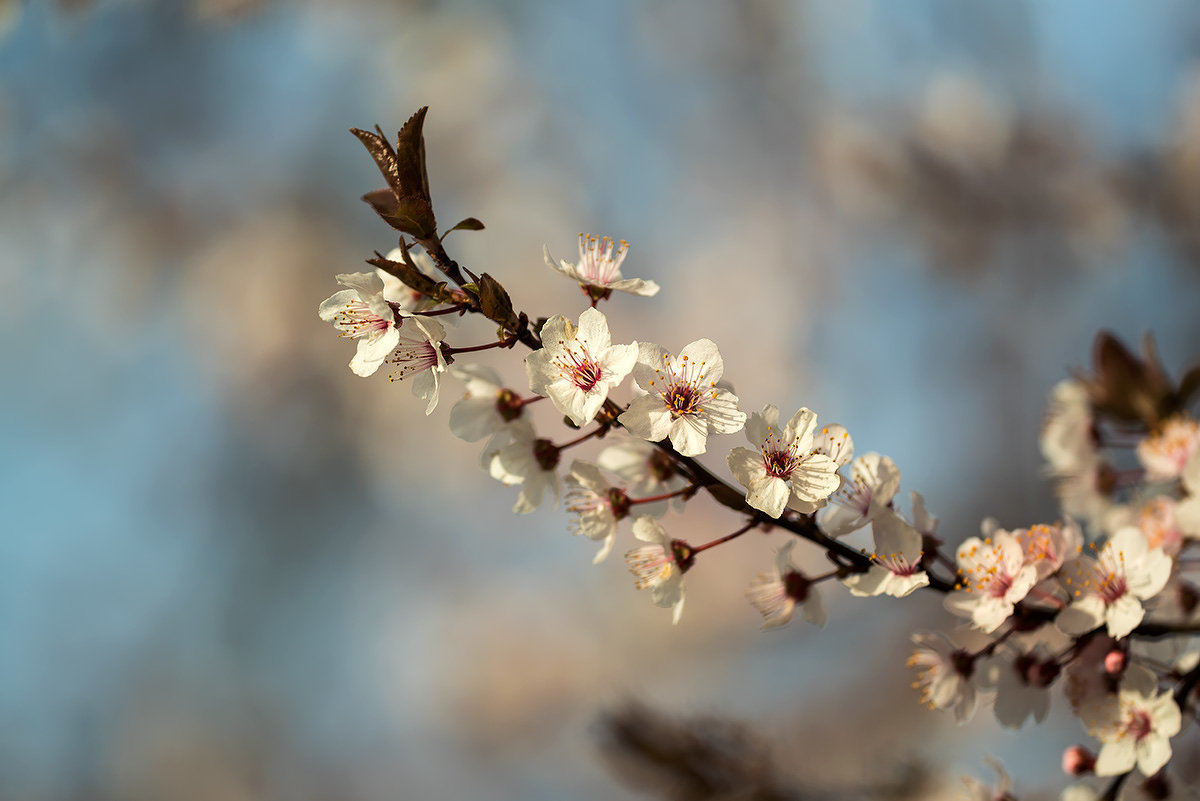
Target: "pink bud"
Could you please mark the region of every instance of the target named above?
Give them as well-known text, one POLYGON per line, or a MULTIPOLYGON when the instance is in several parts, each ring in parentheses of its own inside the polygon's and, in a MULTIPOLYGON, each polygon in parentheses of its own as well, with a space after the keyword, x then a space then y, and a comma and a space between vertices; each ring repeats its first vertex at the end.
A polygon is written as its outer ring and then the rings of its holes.
POLYGON ((1062 759, 1062 766, 1065 773, 1072 776, 1079 776, 1091 773, 1095 765, 1095 758, 1093 754, 1081 746, 1076 745, 1068 748, 1064 751, 1062 759))
POLYGON ((1119 675, 1123 672, 1126 662, 1126 655, 1123 650, 1114 649, 1105 656, 1104 664, 1106 672, 1110 675, 1115 676, 1119 675))

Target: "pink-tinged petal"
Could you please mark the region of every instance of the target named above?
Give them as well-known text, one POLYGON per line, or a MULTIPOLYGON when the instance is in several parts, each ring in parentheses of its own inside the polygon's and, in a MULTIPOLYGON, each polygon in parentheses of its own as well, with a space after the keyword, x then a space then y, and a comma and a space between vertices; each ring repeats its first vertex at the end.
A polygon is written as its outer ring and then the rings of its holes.
POLYGON ((702 371, 704 383, 719 382, 723 375, 723 360, 715 343, 708 339, 700 339, 685 346, 679 354, 679 364, 690 363, 692 371, 702 371))
POLYGON ((1060 611, 1055 621, 1056 626, 1067 635, 1078 636, 1094 629, 1105 621, 1105 606, 1103 600, 1097 595, 1089 594, 1081 597, 1071 604, 1060 611))
POLYGON ((1036 566, 1029 565, 1021 568, 1012 581, 1011 585, 1005 594, 1004 601, 1010 605, 1016 604, 1024 598, 1039 580, 1036 566))
POLYGON ((683 456, 697 456, 706 452, 707 427, 704 422, 689 416, 685 416, 676 419, 670 423, 669 435, 673 448, 683 456))
POLYGON ((627 410, 618 417, 619 423, 636 436, 654 443, 667 437, 671 429, 671 414, 658 396, 646 395, 634 399, 627 410))

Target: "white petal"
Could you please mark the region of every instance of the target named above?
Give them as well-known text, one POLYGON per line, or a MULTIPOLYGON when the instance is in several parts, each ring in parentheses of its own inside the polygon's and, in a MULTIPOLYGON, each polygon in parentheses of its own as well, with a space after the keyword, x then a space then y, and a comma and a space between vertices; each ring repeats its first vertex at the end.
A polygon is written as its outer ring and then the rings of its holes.
POLYGON ((660 398, 654 395, 646 395, 634 399, 627 410, 618 417, 619 423, 634 435, 652 442, 657 442, 667 437, 670 432, 671 424, 670 412, 660 398))
POLYGON ((692 369, 703 369, 703 383, 720 381, 723 375, 723 360, 716 345, 711 340, 704 338, 691 343, 684 347, 680 353, 680 362, 688 361, 693 365, 692 369))

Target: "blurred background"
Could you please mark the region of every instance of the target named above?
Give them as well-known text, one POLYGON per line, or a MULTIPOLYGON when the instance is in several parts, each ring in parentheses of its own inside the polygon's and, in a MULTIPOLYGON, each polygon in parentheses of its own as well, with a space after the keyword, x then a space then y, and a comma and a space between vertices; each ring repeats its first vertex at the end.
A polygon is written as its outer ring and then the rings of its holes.
MULTIPOLYGON (((610 561, 593 568, 593 544, 569 536, 563 510, 509 515, 515 495, 476 469, 477 447, 451 438, 445 421, 460 386, 449 380, 432 418, 404 386, 348 372, 353 347, 316 318, 316 305, 394 236, 357 197, 383 183, 349 127, 395 129, 426 103, 430 179, 440 221, 476 215, 489 227, 447 240, 456 259, 499 277, 531 316, 581 311, 579 291, 542 265, 541 246, 572 259, 579 230, 629 239, 625 274, 659 281, 660 296, 608 304, 615 340, 652 339, 673 350, 704 335, 718 342, 744 408, 809 406, 901 465, 904 491, 922 490, 951 544, 973 534, 985 515, 1013 528, 1057 515, 1035 444, 1046 393, 1106 326, 1132 341, 1151 329, 1172 369, 1200 359, 1200 15, 1191 2, 814 2, 309 0, 0 0, 0 364, 9 377, 0 396, 0 799, 546 799, 951 796, 965 773, 989 780, 988 753, 1006 762, 1024 799, 1055 792, 1061 748, 1088 739, 1056 695, 1048 725, 1009 732, 984 709, 965 729, 919 706, 904 664, 911 630, 951 625, 936 596, 880 603, 825 586, 830 623, 763 634, 742 593, 784 535, 740 540, 688 575, 689 603, 679 627, 635 588, 619 557, 633 539, 626 528, 610 561), (680 765, 699 755, 716 777, 680 787, 680 765)), ((737 526, 703 498, 667 529, 698 543, 737 526)), ((487 359, 520 386, 520 353, 487 359)), ((741 436, 709 443, 718 470, 741 436)), ((488 333, 462 323, 461 345, 488 333)))

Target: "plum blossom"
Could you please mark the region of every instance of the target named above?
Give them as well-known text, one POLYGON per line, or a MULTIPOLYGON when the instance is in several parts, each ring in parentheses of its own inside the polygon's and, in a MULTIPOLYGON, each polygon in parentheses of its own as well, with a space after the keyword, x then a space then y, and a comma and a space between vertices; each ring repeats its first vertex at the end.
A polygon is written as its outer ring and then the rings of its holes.
POLYGON ((685 564, 690 552, 686 544, 671 539, 663 528, 653 517, 647 515, 636 518, 633 525, 633 533, 637 539, 650 544, 632 549, 625 554, 626 564, 635 577, 637 589, 650 589, 655 606, 672 608, 672 624, 678 623, 682 612, 684 601, 683 573, 686 569, 685 564))
POLYGON ((728 454, 727 463, 735 479, 747 488, 747 504, 777 519, 787 506, 807 514, 814 513, 841 484, 837 463, 827 455, 816 453, 813 449, 813 433, 816 426, 816 414, 804 407, 797 411, 783 429, 779 430, 779 409, 773 405, 766 405, 762 412, 751 414, 746 424, 747 439, 759 449, 735 448, 728 454))
POLYGON ((992 529, 990 521, 985 521, 984 532, 986 538, 972 537, 962 543, 957 552, 957 563, 960 575, 959 589, 946 596, 945 606, 951 613, 970 618, 974 626, 985 633, 993 632, 1013 613, 1016 603, 1023 599, 1038 579, 1037 567, 1026 564, 1021 544, 1012 534, 1002 529, 992 529))
MULTIPOLYGON (((625 482, 627 492, 634 497, 647 497, 666 494, 682 488, 687 484, 687 480, 676 468, 670 457, 663 450, 644 440, 628 438, 621 442, 607 447, 600 452, 597 461, 601 468, 618 476, 625 482)), ((682 508, 683 501, 677 497, 670 500, 648 503, 641 506, 642 513, 660 516, 666 512, 669 502, 682 508)))
POLYGON ((895 597, 904 597, 919 588, 929 585, 929 577, 921 567, 923 548, 923 536, 892 510, 887 510, 873 518, 872 529, 876 551, 871 554, 872 565, 866 573, 858 573, 845 578, 842 582, 854 596, 865 597, 885 594, 895 597))
POLYGON ((553 491, 556 504, 560 493, 560 486, 557 470, 560 452, 549 440, 538 438, 532 426, 526 421, 518 421, 512 428, 512 442, 492 454, 488 464, 491 477, 508 486, 521 485, 519 498, 513 508, 513 513, 524 514, 534 511, 543 501, 547 488, 553 491))
POLYGON ((1105 518, 1105 529, 1113 533, 1128 526, 1136 526, 1145 535, 1149 548, 1162 548, 1166 554, 1176 556, 1184 545, 1185 533, 1179 523, 1177 513, 1180 503, 1168 495, 1157 495, 1141 502, 1114 506, 1105 518))
POLYGON ((334 294, 321 303, 318 312, 320 319, 333 324, 341 336, 358 339, 356 354, 350 363, 351 370, 357 375, 365 377, 374 374, 399 341, 401 320, 398 314, 399 306, 390 301, 385 290, 385 284, 378 272, 341 274, 337 276, 338 283, 349 288, 334 294))
POLYGON ((754 579, 745 594, 747 599, 763 617, 761 628, 765 630, 781 627, 790 621, 798 602, 806 621, 822 627, 827 619, 824 607, 812 581, 799 572, 791 563, 790 554, 797 541, 789 540, 777 553, 773 571, 760 574, 754 579))
POLYGON ((1168 481, 1179 477, 1193 455, 1200 451, 1200 424, 1184 412, 1166 420, 1161 427, 1143 439, 1137 446, 1137 455, 1146 472, 1146 480, 1151 481, 1168 481))
POLYGON ((1180 731, 1182 723, 1181 713, 1169 690, 1158 692, 1157 680, 1152 672, 1136 664, 1125 671, 1116 694, 1099 697, 1079 712, 1090 733, 1103 744, 1096 757, 1095 772, 1097 776, 1113 776, 1125 773, 1136 767, 1146 776, 1152 776, 1165 766, 1171 756, 1170 738, 1180 731))
POLYGON ((921 702, 931 709, 949 709, 953 711, 957 723, 962 724, 970 718, 976 708, 975 659, 962 645, 941 632, 917 632, 912 635, 912 642, 917 646, 907 661, 907 667, 917 669, 917 675, 912 687, 919 690, 921 702))
POLYGON ((608 324, 602 312, 590 307, 580 315, 578 328, 561 315, 555 315, 544 324, 541 331, 543 348, 526 356, 526 367, 531 390, 536 394, 549 397, 558 410, 570 418, 575 425, 582 426, 592 421, 604 403, 610 390, 619 385, 629 373, 638 357, 637 345, 612 345, 608 324))
POLYGON ((1066 379, 1058 383, 1052 391, 1048 410, 1039 440, 1040 451, 1047 462, 1049 473, 1056 475, 1073 472, 1085 466, 1095 458, 1096 444, 1093 426, 1094 420, 1086 388, 1082 382, 1072 379, 1066 379))
POLYGON ((383 361, 396 367, 389 376, 390 381, 402 380, 412 375, 417 375, 412 384, 412 391, 415 396, 427 400, 425 415, 431 414, 439 400, 439 376, 448 368, 440 345, 445 336, 445 328, 436 320, 414 316, 406 318, 404 333, 399 334, 396 345, 383 361), (414 337, 406 333, 414 328, 418 336, 414 337))
POLYGON ((851 478, 831 499, 831 503, 821 520, 821 527, 829 536, 838 537, 863 527, 890 505, 899 488, 900 471, 891 459, 876 453, 867 453, 855 459, 851 467, 851 478))
POLYGON ((611 551, 620 520, 628 516, 630 507, 629 500, 624 491, 609 484, 597 466, 575 459, 565 480, 567 487, 566 498, 567 510, 577 516, 573 522, 572 528, 576 534, 581 534, 602 544, 593 560, 594 564, 603 561, 611 551))
POLYGON ((1159 548, 1149 548, 1144 534, 1135 527, 1126 527, 1117 532, 1100 551, 1097 557, 1081 556, 1063 567, 1063 580, 1075 600, 1061 611, 1056 620, 1058 627, 1067 634, 1080 635, 1102 624, 1106 626, 1109 635, 1118 639, 1128 635, 1142 620, 1145 613, 1141 601, 1151 598, 1162 590, 1170 577, 1173 561, 1159 548))
POLYGON ((1039 524, 1023 529, 1014 530, 1012 534, 1020 543, 1024 557, 1025 564, 1035 566, 1039 580, 1045 579, 1057 571, 1068 558, 1077 555, 1082 545, 1083 537, 1078 525, 1069 520, 1065 523, 1039 524))
POLYGON ((641 296, 653 296, 660 290, 656 282, 639 279, 625 279, 621 277, 620 267, 628 252, 628 243, 622 240, 618 243, 607 237, 601 238, 579 233, 579 262, 573 265, 564 260, 556 264, 545 245, 543 251, 546 265, 577 282, 595 298, 606 297, 614 290, 641 296))
POLYGON ((747 416, 737 408, 737 396, 717 384, 723 376, 723 362, 717 347, 711 340, 702 339, 685 346, 678 357, 673 357, 656 344, 640 342, 637 362, 633 368, 633 377, 640 394, 618 419, 635 436, 654 442, 668 437, 676 451, 685 456, 694 456, 704 453, 709 432, 734 433, 743 427, 747 416))
POLYGON ((1049 712, 1051 694, 1048 688, 1060 675, 1062 669, 1055 655, 1064 651, 1072 644, 1072 640, 1051 626, 1043 626, 1028 636, 1008 639, 1008 653, 990 658, 982 669, 982 684, 996 689, 994 711, 999 724, 1009 728, 1019 728, 1031 717, 1040 724, 1049 712))
POLYGON ((466 393, 451 409, 449 419, 450 430, 457 437, 470 443, 491 436, 483 451, 481 461, 483 468, 488 469, 492 454, 508 442, 510 429, 515 422, 525 417, 524 404, 513 390, 506 388, 497 372, 482 364, 450 366, 449 373, 466 384, 466 393))
POLYGON ((986 760, 998 776, 994 787, 986 785, 972 777, 963 777, 963 781, 966 788, 966 800, 971 801, 1013 801, 1011 780, 1008 774, 999 762, 991 758, 986 760))

